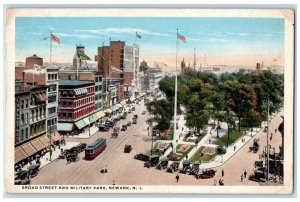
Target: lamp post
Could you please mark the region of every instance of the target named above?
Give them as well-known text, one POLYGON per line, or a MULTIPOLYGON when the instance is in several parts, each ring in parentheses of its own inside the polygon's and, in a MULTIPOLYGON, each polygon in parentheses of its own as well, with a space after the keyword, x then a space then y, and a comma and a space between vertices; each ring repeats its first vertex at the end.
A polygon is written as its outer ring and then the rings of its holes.
POLYGON ((51 161, 52 154, 52 150, 51 139, 51 125, 50 123, 49 130, 50 136, 49 134, 50 142, 50 152, 49 150, 50 154, 49 161, 51 161))

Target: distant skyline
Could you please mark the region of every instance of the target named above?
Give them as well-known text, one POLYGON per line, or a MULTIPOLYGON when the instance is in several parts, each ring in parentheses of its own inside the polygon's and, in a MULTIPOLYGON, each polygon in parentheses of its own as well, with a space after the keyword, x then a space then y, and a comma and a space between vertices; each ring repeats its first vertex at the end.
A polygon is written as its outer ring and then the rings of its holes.
POLYGON ((137 43, 140 47, 140 61, 145 60, 152 66, 156 63, 162 64, 163 63, 173 67, 175 66, 176 40, 176 29, 178 28, 181 35, 185 36, 187 43, 180 42, 178 60, 178 68, 184 56, 186 64, 193 64, 194 47, 196 51, 197 66, 201 64, 205 67, 205 53, 207 65, 237 65, 254 66, 256 62, 264 62, 265 65, 283 65, 284 61, 284 19, 278 18, 216 18, 150 17, 54 17, 16 17, 16 61, 25 61, 26 57, 36 54, 44 59, 44 62, 49 62, 49 40, 42 40, 50 35, 50 31, 56 36, 60 38, 61 45, 52 44, 52 61, 59 63, 72 63, 72 59, 75 52, 76 44, 81 44, 85 46, 85 52, 92 59, 97 53, 97 46, 109 45, 109 38, 114 41, 125 41, 127 45, 132 45, 135 41, 135 33, 141 34, 142 39, 137 39, 137 43))

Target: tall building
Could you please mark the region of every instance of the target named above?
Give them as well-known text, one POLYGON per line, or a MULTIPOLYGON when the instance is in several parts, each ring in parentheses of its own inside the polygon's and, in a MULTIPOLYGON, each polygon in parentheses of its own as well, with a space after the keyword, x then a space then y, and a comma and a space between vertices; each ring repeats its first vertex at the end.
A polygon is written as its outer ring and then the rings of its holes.
POLYGON ((66 80, 60 80, 59 83, 59 109, 58 107, 59 119, 58 130, 63 133, 77 132, 87 126, 91 123, 95 122, 98 118, 95 113, 95 83, 91 81, 66 80))
POLYGON ((159 82, 163 77, 163 73, 161 68, 149 68, 148 70, 149 86, 149 90, 155 93, 157 93, 159 89, 159 82))
POLYGON ((46 78, 46 85, 48 86, 47 93, 48 100, 47 107, 48 116, 47 123, 47 133, 51 135, 57 133, 58 112, 58 84, 59 86, 58 71, 59 69, 55 67, 49 67, 45 70, 47 71, 46 78))

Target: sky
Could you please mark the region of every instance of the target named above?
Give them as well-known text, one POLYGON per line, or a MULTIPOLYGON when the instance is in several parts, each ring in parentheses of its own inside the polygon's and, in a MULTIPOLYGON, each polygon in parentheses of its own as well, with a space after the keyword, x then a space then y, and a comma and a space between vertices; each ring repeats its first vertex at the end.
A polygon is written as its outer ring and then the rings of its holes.
POLYGON ((97 47, 103 44, 108 45, 109 39, 125 41, 127 45, 132 45, 135 41, 135 33, 137 32, 143 38, 137 39, 137 43, 140 47, 140 60, 146 60, 150 65, 159 64, 166 64, 173 67, 176 65, 176 30, 186 38, 186 43, 179 41, 178 62, 178 66, 184 57, 186 64, 193 64, 194 47, 195 49, 197 65, 214 65, 238 65, 253 66, 258 62, 264 62, 265 65, 282 65, 284 61, 284 19, 280 18, 229 18, 161 17, 59 17, 16 17, 16 62, 20 61, 24 62, 26 57, 36 54, 44 59, 44 62, 49 62, 50 49, 49 40, 42 40, 49 35, 50 31, 61 40, 61 46, 52 42, 52 61, 59 63, 72 63, 72 59, 75 52, 76 44, 81 44, 85 46, 85 53, 92 58, 97 54, 97 47))

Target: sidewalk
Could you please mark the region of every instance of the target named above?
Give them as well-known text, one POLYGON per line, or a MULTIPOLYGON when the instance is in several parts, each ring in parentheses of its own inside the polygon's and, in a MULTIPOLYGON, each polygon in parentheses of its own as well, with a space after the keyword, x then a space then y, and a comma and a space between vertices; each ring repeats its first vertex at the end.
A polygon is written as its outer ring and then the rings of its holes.
POLYGON ((90 128, 90 132, 89 134, 89 129, 88 129, 84 132, 77 135, 71 136, 69 136, 69 137, 81 139, 85 139, 89 138, 97 133, 99 129, 97 126, 93 126, 90 128))
MULTIPOLYGON (((66 145, 61 145, 60 148, 60 150, 58 146, 55 146, 55 151, 53 148, 52 151, 51 161, 49 160, 50 158, 50 154, 48 151, 44 156, 40 157, 40 169, 45 166, 54 161, 58 158, 61 153, 61 149, 66 150, 64 149, 69 149, 81 143, 75 142, 66 142, 66 145)), ((23 168, 23 169, 27 169, 30 165, 28 162, 23 168)), ((32 164, 34 164, 37 162, 33 161, 32 164)))

